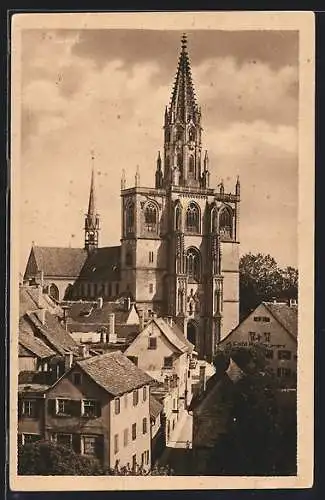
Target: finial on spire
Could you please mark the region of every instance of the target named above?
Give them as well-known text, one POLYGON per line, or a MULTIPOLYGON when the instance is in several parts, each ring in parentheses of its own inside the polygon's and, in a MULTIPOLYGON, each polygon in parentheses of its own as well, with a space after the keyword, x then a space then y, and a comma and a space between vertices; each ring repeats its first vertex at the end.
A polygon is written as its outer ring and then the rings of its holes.
POLYGON ((123 167, 121 177, 121 190, 124 190, 126 186, 126 179, 125 170, 123 167))
POLYGON ((136 168, 135 181, 135 185, 136 187, 139 186, 140 182, 140 174, 139 167, 138 164, 136 168))
POLYGON ((183 33, 181 40, 182 51, 185 52, 187 47, 187 37, 186 33, 183 33))

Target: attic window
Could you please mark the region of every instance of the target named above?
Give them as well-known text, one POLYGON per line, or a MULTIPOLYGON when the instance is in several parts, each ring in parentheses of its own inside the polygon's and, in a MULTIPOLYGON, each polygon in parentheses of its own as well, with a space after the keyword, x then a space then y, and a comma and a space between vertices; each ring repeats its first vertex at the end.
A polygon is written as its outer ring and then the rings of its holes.
POLYGON ((79 386, 81 385, 82 381, 82 377, 81 373, 74 373, 73 376, 73 381, 74 385, 79 386))
POLYGON ((153 349, 157 349, 157 338, 155 337, 149 337, 148 340, 148 349, 155 350, 153 349))

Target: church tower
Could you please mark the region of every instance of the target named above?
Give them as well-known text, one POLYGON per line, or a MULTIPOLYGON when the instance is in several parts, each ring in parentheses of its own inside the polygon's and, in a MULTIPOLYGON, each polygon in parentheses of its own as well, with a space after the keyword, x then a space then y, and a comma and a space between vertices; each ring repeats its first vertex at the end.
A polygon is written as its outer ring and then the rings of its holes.
POLYGON ((138 169, 135 178, 135 187, 126 189, 124 177, 121 183, 122 210, 121 269, 121 283, 124 288, 132 293, 139 309, 147 313, 153 311, 159 315, 172 317, 187 337, 195 346, 201 358, 212 359, 218 342, 239 322, 239 216, 240 186, 238 178, 233 193, 226 193, 222 180, 216 189, 210 187, 210 164, 207 150, 202 153, 202 116, 194 91, 186 36, 183 34, 175 81, 169 105, 165 108, 163 154, 158 153, 155 175, 155 188, 142 188, 138 169))
POLYGON ((95 196, 94 173, 94 156, 92 152, 92 168, 90 189, 88 211, 85 217, 85 223, 84 230, 85 234, 84 247, 87 251, 89 253, 98 248, 99 226, 99 216, 96 212, 95 201, 95 196))

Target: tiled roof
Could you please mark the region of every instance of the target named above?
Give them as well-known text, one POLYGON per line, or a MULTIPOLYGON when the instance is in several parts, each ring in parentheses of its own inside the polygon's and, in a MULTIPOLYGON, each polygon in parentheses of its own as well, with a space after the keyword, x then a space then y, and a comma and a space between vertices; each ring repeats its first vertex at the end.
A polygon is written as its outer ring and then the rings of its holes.
POLYGON ((96 356, 77 362, 76 364, 93 379, 96 383, 113 396, 118 396, 130 391, 131 391, 151 382, 151 377, 137 367, 125 356, 119 351, 96 356))
POLYGON ((30 286, 22 285, 19 289, 20 315, 21 316, 27 312, 41 308, 44 308, 54 313, 61 314, 62 310, 60 306, 54 302, 48 294, 42 292, 38 286, 30 286))
POLYGON ((284 303, 262 302, 267 309, 274 317, 293 337, 297 339, 298 325, 298 306, 289 306, 288 304, 284 303))
POLYGON ((24 278, 27 279, 38 271, 44 271, 44 276, 61 277, 77 277, 79 274, 84 264, 87 257, 87 251, 81 248, 57 247, 45 247, 35 246, 32 247, 24 278), (35 263, 36 265, 36 269, 34 269, 35 263))
POLYGON ((40 339, 31 334, 20 332, 19 335, 19 344, 34 354, 39 358, 47 358, 55 355, 56 353, 50 348, 40 339))
POLYGON ((20 384, 18 387, 18 393, 21 394, 31 393, 34 394, 38 393, 41 394, 45 392, 49 387, 49 385, 33 383, 34 384, 20 384))
POLYGON ((90 301, 84 301, 80 302, 69 303, 68 315, 69 319, 68 326, 71 331, 76 331, 71 329, 71 325, 78 323, 85 325, 89 325, 93 328, 97 328, 108 325, 109 314, 114 313, 115 315, 115 324, 124 324, 127 322, 130 312, 125 309, 121 304, 113 302, 104 302, 101 308, 98 307, 96 302, 90 301))
POLYGON ((120 281, 120 264, 121 246, 115 246, 113 247, 105 247, 99 248, 89 254, 88 258, 84 262, 84 264, 80 270, 80 278, 89 281, 120 281))
POLYGON ((149 407, 150 417, 155 418, 161 413, 163 409, 163 405, 156 399, 151 395, 150 396, 149 403, 149 407))
POLYGON ((173 331, 181 341, 185 343, 191 352, 194 348, 194 345, 186 338, 181 330, 175 322, 173 321, 172 325, 171 327, 173 331))
POLYGON ((66 330, 62 327, 57 318, 46 310, 45 315, 45 322, 44 326, 39 319, 36 313, 32 312, 26 314, 29 319, 32 323, 41 337, 44 337, 51 346, 54 349, 60 354, 64 355, 67 352, 71 352, 79 353, 79 346, 66 330))
POLYGON ((18 378, 18 384, 21 385, 27 385, 27 386, 35 384, 38 385, 52 385, 53 381, 53 374, 49 371, 43 371, 39 372, 31 371, 23 371, 19 373, 18 378))
POLYGON ((187 340, 179 329, 178 335, 174 332, 173 328, 164 320, 161 318, 156 318, 151 321, 154 321, 171 344, 179 351, 183 353, 187 352, 193 349, 194 346, 187 340))

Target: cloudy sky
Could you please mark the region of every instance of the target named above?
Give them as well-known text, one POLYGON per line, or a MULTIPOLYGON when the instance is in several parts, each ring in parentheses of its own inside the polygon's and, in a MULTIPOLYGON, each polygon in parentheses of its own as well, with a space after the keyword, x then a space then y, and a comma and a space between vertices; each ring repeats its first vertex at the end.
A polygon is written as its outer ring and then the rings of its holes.
MULTIPOLYGON (((153 186, 157 151, 163 148, 162 126, 165 106, 169 101, 179 55, 181 32, 145 30, 38 30, 23 30, 22 44, 21 201, 21 268, 22 272, 33 240, 37 245, 78 246, 83 244, 83 229, 84 214, 87 208, 91 170, 91 150, 95 151, 95 170, 97 174, 97 207, 101 217, 100 245, 118 244, 120 236, 120 177, 123 167, 127 173, 127 186, 132 186, 137 164, 140 168, 141 186, 153 186)), ((209 151, 212 186, 224 179, 226 191, 234 190, 237 174, 241 180, 241 253, 252 252, 270 253, 283 265, 297 265, 297 203, 298 181, 297 133, 298 113, 298 34, 294 31, 198 31, 188 32, 188 43, 194 83, 203 118, 203 147, 209 151)))

